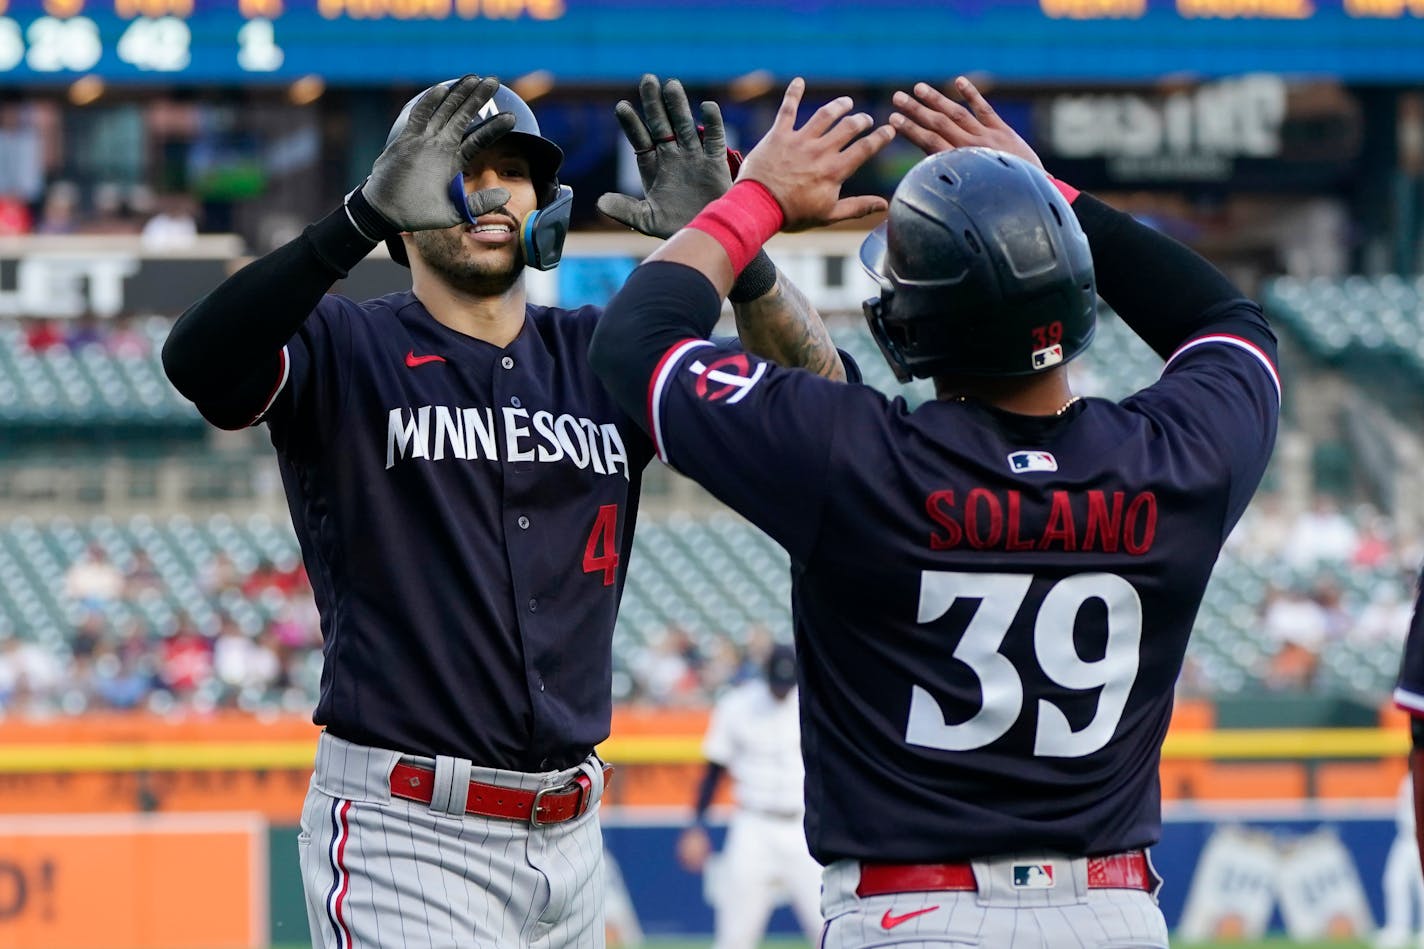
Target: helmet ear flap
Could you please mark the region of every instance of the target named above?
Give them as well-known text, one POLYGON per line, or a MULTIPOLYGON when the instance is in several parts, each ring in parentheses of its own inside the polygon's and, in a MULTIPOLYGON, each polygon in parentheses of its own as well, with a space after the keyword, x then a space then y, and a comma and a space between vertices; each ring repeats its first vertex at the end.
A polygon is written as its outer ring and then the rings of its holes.
POLYGON ((559 184, 557 194, 552 201, 527 215, 521 225, 519 234, 520 246, 526 264, 538 270, 550 270, 557 266, 561 259, 563 246, 569 229, 571 215, 573 191, 569 186, 559 184))
POLYGON ((883 277, 877 277, 880 288, 880 295, 863 301, 863 312, 872 336, 886 361, 901 384, 912 382, 912 376, 906 359, 898 344, 893 339, 887 325, 895 294, 894 284, 883 277))

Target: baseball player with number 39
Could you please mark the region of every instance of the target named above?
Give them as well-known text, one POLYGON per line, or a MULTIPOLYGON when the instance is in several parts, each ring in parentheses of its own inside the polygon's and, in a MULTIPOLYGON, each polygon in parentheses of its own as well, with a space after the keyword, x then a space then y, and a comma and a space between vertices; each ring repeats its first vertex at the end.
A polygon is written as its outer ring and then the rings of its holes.
POLYGON ((895 945, 1027 949, 1142 949, 1169 945, 1147 850, 1161 835, 1158 763, 1188 636, 1219 549, 1258 485, 1273 445, 1280 403, 1274 338, 1258 307, 1192 251, 1046 174, 1032 150, 962 78, 963 106, 924 84, 894 97, 897 112, 884 127, 838 98, 795 127, 804 83, 792 81, 771 131, 746 157, 734 187, 640 265, 607 308, 589 356, 620 404, 652 434, 660 456, 766 531, 790 553, 806 773, 806 838, 823 871, 824 949, 895 945), (868 238, 861 253, 881 292, 864 306, 871 331, 896 375, 934 379, 937 398, 910 411, 904 400, 742 357, 738 401, 709 397, 704 340, 737 273, 771 234, 856 218, 886 205, 876 197, 840 197, 842 183, 898 133, 929 153, 896 187, 884 226, 868 238), (1097 291, 1167 363, 1158 382, 1118 402, 1074 396, 1064 366, 1092 341, 1097 291))
MULTIPOLYGON (((461 946, 600 947, 604 943, 602 842, 596 813, 611 770, 593 752, 610 732, 612 634, 650 442, 593 377, 585 355, 600 310, 537 306, 526 301, 524 268, 550 269, 560 260, 573 193, 557 180, 563 152, 543 135, 526 103, 495 79, 468 76, 432 87, 406 105, 365 182, 304 234, 239 271, 184 313, 163 348, 171 382, 220 428, 267 424, 321 618, 325 657, 315 721, 324 727, 302 819, 301 858, 313 943, 326 948, 461 946), (412 273, 412 290, 358 303, 326 291, 382 241, 412 273)), ((647 77, 642 86, 647 127, 638 126, 646 198, 611 201, 613 211, 644 210, 626 223, 666 237, 731 185, 728 159, 716 104, 704 103, 702 141, 680 85, 647 77)), ((841 363, 817 318, 766 263, 742 285, 748 347, 840 376, 841 363)))

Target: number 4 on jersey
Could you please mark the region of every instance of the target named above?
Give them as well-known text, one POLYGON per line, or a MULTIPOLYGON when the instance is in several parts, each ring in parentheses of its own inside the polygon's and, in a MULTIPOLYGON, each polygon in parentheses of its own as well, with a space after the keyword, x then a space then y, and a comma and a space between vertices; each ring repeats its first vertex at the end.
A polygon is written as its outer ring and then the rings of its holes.
POLYGON ((583 559, 583 569, 585 573, 603 572, 603 586, 610 586, 614 584, 620 557, 616 548, 617 540, 617 518, 618 508, 616 504, 602 505, 598 511, 590 534, 586 543, 583 559))

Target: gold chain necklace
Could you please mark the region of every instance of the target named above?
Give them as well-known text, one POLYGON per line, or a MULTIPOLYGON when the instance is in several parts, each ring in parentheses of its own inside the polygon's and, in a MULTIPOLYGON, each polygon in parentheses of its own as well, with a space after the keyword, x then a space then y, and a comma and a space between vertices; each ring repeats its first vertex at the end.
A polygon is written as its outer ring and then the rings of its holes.
MULTIPOLYGON (((1055 411, 1054 416, 1061 416, 1073 405, 1081 400, 1082 396, 1074 395, 1066 401, 1055 411)), ((957 402, 964 403, 971 401, 967 396, 960 395, 954 397, 957 402)))

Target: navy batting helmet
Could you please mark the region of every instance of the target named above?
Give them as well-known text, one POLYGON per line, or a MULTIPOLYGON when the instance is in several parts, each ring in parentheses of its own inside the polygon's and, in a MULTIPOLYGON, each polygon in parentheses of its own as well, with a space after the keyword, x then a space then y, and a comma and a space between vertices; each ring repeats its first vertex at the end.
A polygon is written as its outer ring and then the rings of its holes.
MULTIPOLYGON (((538 209, 521 222, 520 243, 527 264, 541 270, 552 269, 559 261, 569 224, 573 190, 560 184, 557 176, 563 160, 563 152, 556 144, 542 136, 537 120, 527 103, 511 89, 501 83, 492 98, 469 123, 465 135, 497 113, 506 112, 516 117, 514 127, 501 139, 518 145, 529 162, 531 176, 536 188, 538 209)), ((426 89, 407 102, 391 127, 386 142, 387 148, 404 129, 416 103, 433 89, 450 86, 458 80, 451 79, 426 89)), ((395 237, 386 242, 391 257, 403 266, 410 266, 402 239, 395 237)), ((451 183, 452 200, 465 214, 463 173, 451 183)))
POLYGON ((1087 239, 1070 207, 1042 171, 1014 156, 988 148, 960 148, 926 157, 906 175, 894 192, 886 221, 861 244, 861 262, 882 287, 880 296, 866 301, 863 308, 872 333, 900 382, 946 374, 989 376, 1030 375, 1069 361, 1087 347, 1095 332, 1096 300, 1093 266, 1087 239))

